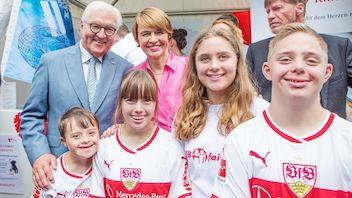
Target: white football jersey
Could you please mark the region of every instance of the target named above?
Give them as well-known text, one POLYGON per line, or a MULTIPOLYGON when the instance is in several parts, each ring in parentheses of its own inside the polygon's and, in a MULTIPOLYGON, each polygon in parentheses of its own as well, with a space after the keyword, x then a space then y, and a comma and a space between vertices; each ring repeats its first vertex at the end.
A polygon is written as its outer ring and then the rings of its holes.
POLYGON ((248 121, 237 127, 228 137, 224 152, 224 160, 216 184, 217 188, 214 194, 220 197, 260 197, 265 198, 276 197, 316 197, 323 198, 352 197, 352 124, 332 113, 328 112, 327 117, 323 124, 316 130, 304 136, 295 136, 286 132, 273 122, 266 110, 262 115, 248 121))
POLYGON ((184 155, 184 152, 180 143, 176 141, 172 134, 156 126, 155 130, 149 139, 137 149, 132 149, 123 143, 120 137, 120 129, 117 130, 116 135, 101 140, 97 154, 94 158, 93 163, 93 167, 91 197, 142 197, 149 198, 183 197, 191 197, 191 188, 187 178, 186 170, 187 166, 187 161, 184 155))
MULTIPOLYGON (((189 179, 191 183, 192 189, 192 196, 196 198, 201 197, 210 197, 217 174, 220 167, 220 161, 222 157, 223 149, 226 141, 226 137, 218 132, 218 127, 219 115, 222 109, 222 105, 208 105, 208 114, 205 127, 198 137, 192 139, 184 143, 184 147, 188 161, 189 165, 188 171, 189 173, 189 179)), ((260 114, 269 106, 268 102, 260 98, 255 97, 252 105, 251 112, 255 115, 260 114)))
POLYGON ((66 167, 64 161, 64 154, 62 154, 57 160, 58 163, 57 170, 53 170, 53 174, 55 182, 50 184, 48 191, 41 191, 35 188, 32 195, 32 198, 89 198, 90 184, 90 179, 92 171, 92 167, 89 168, 85 173, 81 175, 76 173, 70 172, 66 167))

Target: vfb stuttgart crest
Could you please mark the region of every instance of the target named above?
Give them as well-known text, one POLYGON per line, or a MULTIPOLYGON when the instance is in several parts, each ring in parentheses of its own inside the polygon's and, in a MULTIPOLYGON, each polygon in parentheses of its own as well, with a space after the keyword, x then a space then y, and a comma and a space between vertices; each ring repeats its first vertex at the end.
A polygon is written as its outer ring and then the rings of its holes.
POLYGON ((141 173, 141 169, 139 168, 121 168, 120 170, 120 174, 121 180, 125 187, 127 189, 130 191, 134 189, 134 188, 138 183, 140 179, 141 173))
POLYGON ((303 197, 307 195, 313 188, 315 184, 317 177, 317 170, 316 166, 310 165, 295 164, 287 163, 283 163, 283 174, 285 181, 289 188, 295 195, 299 197, 303 197))

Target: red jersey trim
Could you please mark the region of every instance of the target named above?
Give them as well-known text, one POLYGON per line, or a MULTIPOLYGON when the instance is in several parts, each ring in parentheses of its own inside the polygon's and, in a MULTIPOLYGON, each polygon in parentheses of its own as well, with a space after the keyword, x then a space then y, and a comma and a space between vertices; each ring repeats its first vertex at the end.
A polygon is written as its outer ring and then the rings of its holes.
POLYGON ((92 172, 92 167, 83 175, 87 176, 91 174, 92 172))
POLYGON ((90 198, 102 198, 104 197, 95 196, 90 194, 89 197, 90 198))
MULTIPOLYGON (((302 143, 302 141, 292 137, 283 132, 275 126, 268 116, 266 110, 262 112, 265 120, 271 129, 274 131, 279 135, 291 142, 296 143, 302 143)), ((330 115, 328 119, 322 128, 318 132, 311 136, 305 138, 302 140, 309 141, 310 141, 319 137, 325 133, 328 130, 332 123, 335 117, 333 113, 330 113, 330 115)))
POLYGON ((71 173, 65 168, 63 160, 63 156, 60 156, 60 164, 63 170, 68 176, 76 178, 83 178, 81 176, 77 175, 75 175, 71 173))
MULTIPOLYGON (((153 133, 147 142, 143 145, 136 149, 138 151, 140 151, 144 149, 150 145, 153 141, 157 135, 159 131, 159 126, 156 125, 156 126, 153 133)), ((127 152, 133 154, 137 153, 136 152, 130 149, 124 145, 122 141, 121 141, 119 136, 118 129, 116 129, 116 139, 119 145, 127 152)))
POLYGON ((170 188, 172 183, 171 182, 157 182, 153 183, 147 182, 141 182, 130 180, 129 181, 125 180, 126 181, 113 180, 106 178, 104 178, 104 191, 105 195, 110 195, 110 197, 154 197, 168 197, 169 195, 170 188), (133 187, 131 189, 127 189, 125 185, 129 185, 132 183, 130 182, 135 183, 133 187))
POLYGON ((277 134, 290 141, 296 143, 302 143, 302 142, 284 133, 273 124, 269 118, 266 112, 267 111, 263 111, 263 115, 265 120, 271 129, 275 131, 277 134))
MULTIPOLYGON (((68 172, 70 171, 66 169, 63 161, 63 156, 60 156, 60 164, 64 173, 71 177, 76 178, 83 178, 82 176, 74 174, 70 172, 68 172)), ((90 174, 91 174, 92 170, 92 167, 90 167, 86 173, 84 175, 86 176, 90 174)))
POLYGON ((139 151, 143 150, 145 148, 150 145, 155 138, 159 131, 159 126, 156 125, 155 129, 152 136, 150 138, 146 143, 137 149, 139 151))
MULTIPOLYGON (((276 182, 272 181, 269 181, 257 178, 252 178, 249 180, 250 186, 250 190, 252 198, 267 197, 296 197, 296 195, 289 189, 285 183, 276 182)), ((351 198, 352 196, 352 192, 348 192, 340 190, 335 190, 325 189, 314 187, 311 190, 305 197, 309 197, 330 198, 351 198)))
POLYGON ((137 153, 133 151, 128 148, 124 145, 120 139, 119 134, 119 130, 118 129, 122 126, 120 125, 116 130, 116 139, 119 145, 127 152, 133 154, 137 153))
POLYGON ((185 194, 178 197, 181 198, 191 197, 192 193, 187 193, 185 194))
POLYGON ((331 125, 335 117, 336 116, 332 113, 331 112, 329 118, 326 123, 320 131, 313 135, 308 137, 304 138, 304 140, 309 141, 317 138, 324 134, 329 128, 331 125))

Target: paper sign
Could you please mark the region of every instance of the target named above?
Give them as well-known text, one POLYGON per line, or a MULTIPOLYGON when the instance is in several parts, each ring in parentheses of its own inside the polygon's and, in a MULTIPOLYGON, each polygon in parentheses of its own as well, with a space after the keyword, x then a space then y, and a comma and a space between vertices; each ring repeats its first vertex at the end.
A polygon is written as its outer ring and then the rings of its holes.
POLYGON ((16 109, 16 82, 2 82, 0 88, 0 109, 16 109))
POLYGON ((18 136, 14 134, 0 134, 0 193, 20 194, 24 194, 24 180, 23 176, 24 176, 22 165, 20 147, 21 149, 21 142, 18 136))

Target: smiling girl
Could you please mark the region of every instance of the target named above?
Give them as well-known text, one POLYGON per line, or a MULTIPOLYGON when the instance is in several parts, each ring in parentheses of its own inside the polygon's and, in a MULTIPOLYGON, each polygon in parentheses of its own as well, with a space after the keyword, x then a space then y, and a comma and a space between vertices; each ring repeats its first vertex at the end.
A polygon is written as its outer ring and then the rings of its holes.
POLYGON ((115 121, 122 117, 124 123, 117 126, 117 130, 114 135, 101 140, 101 145, 95 158, 94 157, 91 196, 97 197, 189 197, 191 193, 189 183, 186 176, 186 171, 187 161, 181 146, 172 135, 161 128, 153 121, 155 117, 158 103, 157 96, 157 86, 154 78, 146 70, 133 70, 125 76, 121 84, 119 102, 118 106, 115 112, 115 121))
POLYGON ((185 77, 185 85, 183 89, 183 103, 176 115, 174 122, 174 130, 177 138, 184 142, 184 147, 189 164, 189 175, 192 186, 192 197, 210 197, 212 188, 219 168, 226 137, 237 125, 251 118, 258 113, 263 111, 269 104, 265 101, 255 96, 255 90, 250 80, 247 67, 244 62, 242 54, 242 42, 240 41, 229 32, 222 29, 213 29, 202 33, 196 40, 191 52, 188 66, 185 77))

